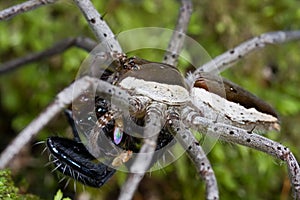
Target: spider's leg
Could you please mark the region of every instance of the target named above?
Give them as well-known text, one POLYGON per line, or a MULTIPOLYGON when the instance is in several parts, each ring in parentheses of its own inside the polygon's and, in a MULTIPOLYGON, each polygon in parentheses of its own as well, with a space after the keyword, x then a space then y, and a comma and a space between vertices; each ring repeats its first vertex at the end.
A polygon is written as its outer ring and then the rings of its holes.
POLYGON ((191 90, 191 96, 192 102, 203 115, 203 117, 214 120, 218 118, 218 122, 226 124, 230 124, 237 127, 245 129, 250 129, 254 126, 259 130, 280 130, 279 120, 277 115, 275 111, 271 106, 254 95, 243 89, 235 84, 231 83, 227 81, 223 82, 224 84, 224 90, 226 93, 226 98, 222 95, 222 91, 218 90, 217 86, 221 85, 223 83, 220 83, 212 77, 208 76, 203 76, 196 82, 195 86, 191 90))
POLYGON ((171 150, 169 149, 171 148, 176 144, 176 140, 173 136, 177 134, 174 130, 172 122, 174 119, 178 119, 178 113, 171 108, 173 107, 167 109, 166 114, 166 119, 167 119, 164 123, 164 125, 159 133, 156 146, 155 153, 153 156, 150 166, 153 166, 156 162, 159 166, 160 165, 159 160, 163 158, 162 162, 166 162, 166 160, 163 160, 167 157, 170 157, 175 158, 175 156, 171 150))
POLYGON ((176 66, 178 61, 178 57, 183 48, 184 43, 185 39, 185 36, 190 19, 192 12, 192 1, 190 0, 181 0, 181 5, 178 16, 176 27, 173 33, 164 56, 163 62, 171 65, 176 66))
POLYGON ((49 137, 47 140, 47 146, 51 154, 56 160, 58 161, 54 163, 59 171, 66 175, 71 177, 87 185, 94 187, 100 187, 115 173, 115 169, 113 169, 97 161, 97 159, 92 156, 87 150, 83 144, 76 141, 64 138, 56 137, 49 137), (69 170, 66 170, 66 165, 69 170))
MULTIPOLYGON (((57 161, 54 163, 59 171, 66 175, 70 176, 79 181, 87 185, 95 187, 99 187, 105 183, 115 172, 115 170, 98 161, 87 149, 81 142, 75 124, 71 111, 67 110, 66 114, 71 125, 74 135, 75 141, 68 139, 56 137, 51 137, 47 139, 47 146, 51 154, 57 161), (66 165, 69 170, 66 170, 66 165)), ((125 92, 103 81, 90 78, 87 78, 87 80, 103 83, 102 85, 108 86, 105 88, 97 88, 101 92, 109 95, 118 93, 115 98, 120 99, 115 102, 120 102, 121 97, 121 102, 125 103, 124 100, 124 94, 126 98, 127 97, 125 93, 121 92, 125 92)), ((94 85, 98 85, 95 82, 94 85)))
POLYGON ((188 154, 190 158, 196 167, 199 174, 202 178, 204 181, 206 185, 206 199, 219 199, 219 194, 217 182, 215 175, 209 160, 208 159, 205 152, 199 143, 195 138, 194 136, 187 127, 185 127, 183 123, 178 119, 174 119, 176 120, 172 120, 172 124, 171 125, 174 130, 176 133, 176 138, 187 151, 188 154))
MULTIPOLYGON (((109 88, 109 89, 103 89, 100 91, 111 93, 117 92, 118 89, 114 90, 109 83, 107 83, 98 79, 93 78, 89 77, 83 77, 72 84, 59 93, 57 95, 55 100, 35 119, 25 128, 21 131, 18 135, 6 148, 0 155, 0 169, 1 169, 7 166, 11 160, 16 155, 20 152, 22 147, 26 144, 54 117, 63 110, 70 104, 71 104, 73 100, 79 97, 86 90, 92 86, 96 86, 100 83, 105 86, 109 88), (76 87, 76 90, 73 88, 76 87), (110 89, 110 91, 106 91, 110 89)), ((126 102, 126 100, 122 100, 126 102)))
POLYGON ((162 128, 163 128, 164 122, 164 118, 166 109, 166 105, 162 103, 154 102, 153 102, 146 108, 145 123, 143 134, 144 143, 139 152, 143 154, 138 154, 133 164, 130 168, 132 172, 137 173, 141 173, 147 171, 150 166, 156 147, 157 143, 157 139, 162 128))
POLYGON ((132 165, 131 164, 130 170, 132 173, 127 177, 127 181, 125 183, 122 187, 119 199, 131 199, 145 173, 149 168, 152 161, 156 146, 159 133, 163 126, 163 120, 165 115, 166 107, 164 103, 153 102, 147 107, 146 112, 145 121, 145 125, 143 133, 144 137, 144 142, 132 165))
POLYGON ((202 72, 206 72, 210 73, 217 74, 232 66, 234 64, 239 61, 245 56, 253 51, 258 50, 270 44, 278 44, 300 39, 300 31, 279 31, 275 32, 268 32, 253 38, 222 54, 216 57, 209 62, 203 65, 196 70, 191 76, 193 76, 195 81, 200 77, 202 72))
POLYGON ((96 37, 98 41, 104 41, 105 45, 112 51, 122 52, 122 49, 115 36, 108 25, 107 24, 103 19, 101 15, 96 9, 92 3, 93 2, 80 0, 74 0, 75 4, 79 7, 82 13, 85 17, 89 25, 96 37))
MULTIPOLYGON (((76 180, 80 181, 84 184, 95 187, 99 187, 105 183, 115 172, 115 170, 98 161, 97 160, 82 143, 80 139, 79 134, 75 125, 73 114, 71 110, 65 110, 65 113, 70 124, 74 135, 74 140, 56 137, 51 137, 47 139, 47 146, 52 156, 58 161, 54 163, 57 169, 64 174, 70 176, 76 180), (65 170, 66 166, 70 170, 65 170)), ((98 128, 96 131, 98 136, 100 135, 106 137, 102 129, 98 128)), ((101 104, 103 109, 101 111, 106 111, 102 104, 101 104)), ((122 93, 117 93, 120 95, 122 93)), ((105 114, 101 112, 102 115, 105 114)))
POLYGON ((65 109, 64 112, 71 127, 74 138, 75 141, 77 142, 81 142, 78 132, 76 128, 74 120, 72 111, 69 109, 65 109))
POLYGON ((242 145, 264 152, 274 157, 282 160, 286 162, 288 170, 290 177, 290 181, 294 191, 294 194, 297 199, 300 198, 300 170, 298 162, 292 152, 286 147, 277 142, 262 136, 237 127, 232 126, 220 123, 216 123, 212 120, 205 118, 201 116, 196 112, 190 109, 183 110, 183 119, 186 124, 199 131, 203 134, 209 133, 214 135, 215 137, 219 137, 221 140, 242 145))

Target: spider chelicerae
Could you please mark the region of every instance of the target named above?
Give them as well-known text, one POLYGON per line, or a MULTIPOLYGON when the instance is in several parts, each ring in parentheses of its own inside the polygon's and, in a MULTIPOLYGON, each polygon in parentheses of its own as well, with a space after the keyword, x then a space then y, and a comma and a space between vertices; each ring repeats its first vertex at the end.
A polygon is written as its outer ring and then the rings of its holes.
MULTIPOLYGON (((287 162, 291 182, 296 196, 299 197, 299 167, 295 158, 289 149, 256 133, 257 130, 279 130, 279 124, 276 112, 270 106, 244 90, 238 86, 211 73, 211 63, 206 64, 188 76, 186 80, 179 74, 176 68, 170 65, 121 56, 113 56, 113 63, 111 71, 104 71, 104 76, 83 77, 74 84, 79 88, 85 84, 92 85, 97 92, 96 97, 87 99, 93 100, 92 109, 97 118, 87 115, 82 116, 81 110, 82 102, 89 93, 85 94, 85 89, 79 89, 77 97, 77 105, 73 106, 72 112, 66 111, 69 120, 73 128, 75 141, 54 137, 48 138, 48 146, 51 153, 57 160, 53 160, 58 170, 86 184, 93 186, 99 186, 105 183, 112 175, 117 167, 124 165, 132 172, 144 172, 159 159, 164 158, 164 154, 152 154, 158 150, 168 145, 173 146, 176 140, 183 145, 187 152, 191 156, 207 187, 207 198, 218 198, 218 191, 215 178, 211 167, 198 141, 193 140, 189 129, 194 129, 218 139, 251 147, 267 153, 287 162), (140 135, 135 135, 138 131, 130 130, 132 121, 143 128, 140 135), (139 151, 145 152, 151 156, 144 157, 144 166, 139 166, 139 151), (173 78, 161 77, 164 73, 175 74, 173 78), (223 97, 228 98, 225 106, 223 97), (147 72, 147 68, 155 71, 147 72), (100 142, 103 138, 107 143, 100 142), (85 118, 89 121, 79 121, 85 118), (89 124, 94 122, 96 126, 89 124), (136 139, 142 135, 142 139, 136 139), (99 83, 101 87, 96 87, 99 83)), ((284 42, 300 33, 296 32, 277 32, 263 35, 254 39, 250 42, 229 51, 222 56, 214 59, 214 65, 221 69, 228 64, 239 59, 254 47, 258 48, 268 43, 275 43, 284 42)), ((93 17, 89 9, 88 21, 92 26, 103 22, 102 17, 93 17)), ((58 98, 55 104, 65 106, 71 102, 67 98, 58 98)), ((115 37, 104 29, 99 35, 105 36, 102 40, 115 37)), ((163 62, 170 63, 168 59, 176 58, 176 50, 170 49, 171 54, 163 62)), ((116 46, 115 41, 109 41, 113 51, 116 46)), ((178 42, 182 32, 178 31, 178 42)), ((4 153, 1 160, 5 158, 4 153)))

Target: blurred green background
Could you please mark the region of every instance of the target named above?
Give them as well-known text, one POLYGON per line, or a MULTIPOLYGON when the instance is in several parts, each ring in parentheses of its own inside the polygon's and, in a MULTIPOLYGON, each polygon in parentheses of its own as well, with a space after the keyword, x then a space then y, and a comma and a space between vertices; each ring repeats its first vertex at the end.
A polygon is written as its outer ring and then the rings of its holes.
MULTIPOLYGON (((267 32, 278 30, 293 30, 300 29, 300 2, 295 0, 277 1, 266 0, 232 1, 227 0, 213 1, 204 0, 200 1, 194 0, 194 10, 188 30, 188 34, 201 44, 212 57, 216 56, 242 42, 254 36, 267 32)), ((300 159, 300 55, 300 41, 279 45, 273 45, 250 55, 233 67, 223 73, 225 77, 237 83, 273 105, 281 116, 282 130, 280 134, 271 132, 264 135, 287 146, 294 152, 296 157, 300 159), (266 73, 271 71, 271 75, 266 73)), ((79 66, 87 55, 82 49, 72 48, 62 54, 28 65, 9 73, 0 76, 0 151, 4 149, 12 139, 52 101, 57 93, 70 84, 75 77, 79 66)), ((291 194, 286 167, 282 162, 263 153, 233 144, 218 142, 208 156, 215 171, 222 199, 291 199, 291 194)), ((70 0, 63 0, 24 14, 19 15, 10 20, 0 22, 0 63, 34 52, 40 51, 67 37, 87 36, 94 37, 79 10, 70 0)), ((14 180, 22 193, 33 193, 44 199, 52 199, 58 189, 63 189, 64 195, 72 198, 87 197, 91 199, 115 199, 126 177, 125 173, 118 172, 108 183, 99 189, 84 188, 77 182, 77 193, 74 195, 73 182, 64 190, 65 181, 57 183, 62 177, 55 173, 51 173, 53 166, 44 167, 48 160, 47 153, 41 155, 44 145, 33 145, 38 141, 45 140, 48 136, 55 135, 70 137, 70 130, 64 116, 60 115, 49 124, 28 147, 24 149, 11 165, 14 180)), ((134 28, 151 26, 174 29, 180 2, 173 0, 121 0, 97 1, 93 2, 99 11, 105 14, 104 18, 115 33, 134 28)), ((205 187, 188 157, 184 156, 163 170, 153 172, 145 177, 134 199, 204 199, 205 187)), ((0 1, 0 10, 23 1, 0 1)))

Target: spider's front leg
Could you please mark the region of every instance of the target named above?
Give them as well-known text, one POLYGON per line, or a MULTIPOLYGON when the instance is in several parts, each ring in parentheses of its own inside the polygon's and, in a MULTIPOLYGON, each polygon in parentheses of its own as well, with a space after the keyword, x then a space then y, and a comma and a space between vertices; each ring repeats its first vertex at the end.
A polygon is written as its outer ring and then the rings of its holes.
POLYGON ((53 162, 56 167, 56 169, 65 175, 72 177, 76 180, 81 182, 86 185, 94 187, 99 187, 109 180, 116 170, 100 162, 92 155, 89 152, 84 145, 80 140, 72 115, 72 111, 68 110, 66 112, 67 117, 72 129, 74 136, 74 140, 58 137, 48 137, 46 144, 51 156, 53 157, 53 162))
POLYGON ((224 141, 242 145, 264 152, 287 163, 287 166, 290 177, 290 181, 294 191, 294 195, 296 199, 300 199, 300 168, 298 162, 292 152, 286 147, 277 142, 257 134, 252 131, 248 131, 244 129, 233 126, 220 123, 214 121, 203 117, 193 110, 187 108, 183 113, 183 119, 185 123, 204 134, 210 133, 211 135, 220 139, 224 141))
POLYGON ((212 74, 202 73, 201 76, 196 79, 191 90, 191 97, 193 105, 196 106, 203 115, 203 117, 218 121, 219 123, 230 124, 234 126, 249 130, 253 129, 265 131, 268 130, 280 130, 279 120, 276 111, 268 104, 256 96, 237 85, 223 78, 218 77, 212 74))
POLYGON ((180 142, 183 147, 187 150, 187 153, 191 160, 194 164, 199 174, 204 181, 206 185, 206 199, 219 199, 219 194, 217 182, 213 169, 206 155, 206 153, 202 147, 199 143, 194 137, 193 133, 189 130, 189 128, 184 126, 183 122, 178 118, 177 119, 173 119, 171 123, 170 124, 171 128, 175 131, 175 136, 178 142, 180 142))

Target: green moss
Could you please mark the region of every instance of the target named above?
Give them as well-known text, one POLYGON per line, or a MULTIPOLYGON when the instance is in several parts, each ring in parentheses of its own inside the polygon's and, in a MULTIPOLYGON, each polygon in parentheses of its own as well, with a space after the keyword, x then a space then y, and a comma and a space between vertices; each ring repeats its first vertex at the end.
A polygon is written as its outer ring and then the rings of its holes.
POLYGON ((14 182, 12 181, 11 172, 8 170, 0 170, 0 199, 3 200, 39 200, 40 198, 31 194, 19 194, 19 190, 18 188, 14 186, 14 182))

